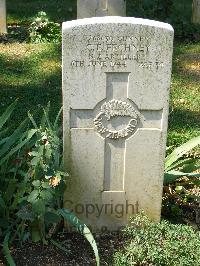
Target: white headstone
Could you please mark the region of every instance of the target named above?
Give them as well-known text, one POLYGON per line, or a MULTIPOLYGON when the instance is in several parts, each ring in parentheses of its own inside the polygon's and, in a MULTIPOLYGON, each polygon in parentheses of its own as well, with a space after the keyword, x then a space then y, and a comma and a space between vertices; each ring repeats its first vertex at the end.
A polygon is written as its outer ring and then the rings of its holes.
POLYGON ((6 19, 6 0, 0 0, 0 33, 5 33, 7 32, 6 19))
POLYGON ((126 0, 77 0, 77 18, 83 18, 107 16, 126 16, 126 0))
POLYGON ((63 23, 63 84, 64 140, 64 155, 65 165, 71 176, 65 196, 65 205, 94 230, 116 230, 127 223, 128 218, 142 209, 154 220, 160 220, 163 183, 164 165, 168 115, 168 105, 171 71, 171 67, 173 44, 173 28, 168 24, 143 19, 114 17, 104 17, 79 20, 63 23))

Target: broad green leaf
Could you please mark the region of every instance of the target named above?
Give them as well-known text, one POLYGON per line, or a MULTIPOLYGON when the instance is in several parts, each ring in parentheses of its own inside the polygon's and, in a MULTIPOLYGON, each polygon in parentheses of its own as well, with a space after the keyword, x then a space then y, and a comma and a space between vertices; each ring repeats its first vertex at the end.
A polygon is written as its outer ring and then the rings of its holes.
POLYGON ((169 169, 167 168, 169 167, 180 158, 189 151, 193 149, 195 147, 199 145, 200 145, 200 136, 199 136, 190 140, 177 148, 169 155, 167 157, 165 161, 165 169, 169 169))
POLYGON ((35 166, 40 162, 41 158, 39 157, 34 157, 31 161, 31 165, 34 166, 35 166))
POLYGON ((182 159, 175 162, 170 166, 166 169, 164 170, 167 171, 168 171, 180 168, 188 164, 190 164, 194 162, 195 161, 196 161, 195 159, 187 158, 186 159, 182 159))
POLYGON ((13 111, 16 106, 17 102, 17 100, 13 102, 0 117, 0 130, 9 118, 13 111))
POLYGON ((28 202, 33 203, 35 202, 39 195, 39 191, 37 190, 33 190, 28 197, 27 201, 28 199, 28 202))
POLYGON ((50 188, 51 186, 50 187, 49 182, 43 182, 42 185, 43 188, 50 188))
POLYGON ((53 197, 52 193, 50 191, 46 190, 42 190, 40 194, 41 198, 45 200, 46 201, 50 201, 53 197))
POLYGON ((36 180, 32 182, 32 185, 35 187, 40 187, 41 183, 39 180, 36 180))
POLYGON ((94 238, 88 227, 84 224, 71 212, 66 209, 59 209, 58 211, 63 217, 63 218, 76 228, 79 232, 83 234, 86 239, 87 239, 91 246, 94 252, 96 260, 97 266, 101 265, 100 264, 99 256, 98 251, 98 250, 95 239, 94 238))
POLYGON ((188 177, 200 177, 200 174, 198 173, 186 173, 178 171, 172 170, 173 171, 169 171, 164 174, 164 184, 166 185, 175 181, 180 178, 185 176, 188 177))

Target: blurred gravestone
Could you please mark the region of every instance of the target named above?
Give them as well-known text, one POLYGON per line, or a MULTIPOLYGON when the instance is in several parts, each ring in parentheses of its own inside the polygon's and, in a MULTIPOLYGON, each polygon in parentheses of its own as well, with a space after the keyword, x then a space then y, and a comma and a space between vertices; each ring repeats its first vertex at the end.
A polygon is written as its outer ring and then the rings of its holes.
POLYGON ((195 24, 200 24, 200 0, 193 0, 192 11, 192 22, 195 24))
POLYGON ((6 19, 6 0, 0 0, 0 33, 5 33, 7 32, 6 19))
POLYGON ((77 18, 87 18, 92 17, 111 16, 126 16, 126 1, 124 0, 77 0, 77 18))

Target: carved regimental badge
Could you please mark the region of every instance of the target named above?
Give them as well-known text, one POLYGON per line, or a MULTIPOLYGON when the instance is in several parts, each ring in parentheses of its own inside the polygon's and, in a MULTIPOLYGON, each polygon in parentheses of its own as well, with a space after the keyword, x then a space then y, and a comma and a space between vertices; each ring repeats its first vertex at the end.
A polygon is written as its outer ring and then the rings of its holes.
POLYGON ((131 135, 135 132, 138 121, 138 116, 133 106, 127 102, 114 99, 112 101, 106 102, 101 106, 101 110, 98 114, 94 119, 93 121, 96 129, 100 134, 105 136, 105 138, 115 139, 124 138, 125 138, 131 135), (110 122, 110 120, 115 117, 125 117, 130 118, 128 121, 126 126, 118 130, 112 130, 108 128, 105 124, 105 119, 110 122))

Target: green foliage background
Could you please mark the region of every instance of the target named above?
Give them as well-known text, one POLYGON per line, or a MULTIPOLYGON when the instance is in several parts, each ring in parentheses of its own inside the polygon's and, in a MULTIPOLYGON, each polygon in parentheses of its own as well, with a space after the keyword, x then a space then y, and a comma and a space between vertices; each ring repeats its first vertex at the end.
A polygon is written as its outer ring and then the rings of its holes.
POLYGON ((152 19, 169 23, 174 27, 175 31, 175 36, 178 38, 186 38, 194 40, 200 38, 197 36, 200 32, 200 27, 196 26, 191 23, 192 11, 192 0, 127 0, 127 16, 131 16, 152 19))

